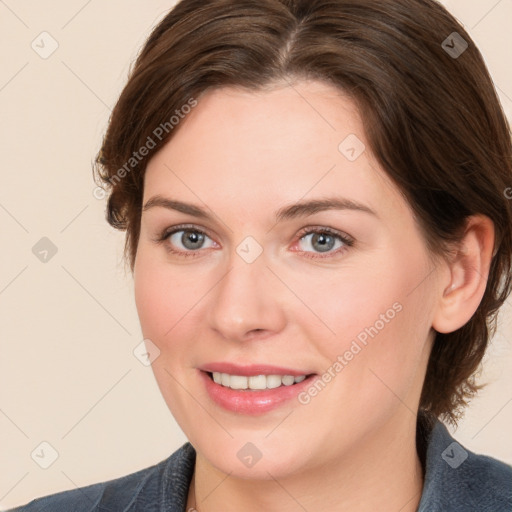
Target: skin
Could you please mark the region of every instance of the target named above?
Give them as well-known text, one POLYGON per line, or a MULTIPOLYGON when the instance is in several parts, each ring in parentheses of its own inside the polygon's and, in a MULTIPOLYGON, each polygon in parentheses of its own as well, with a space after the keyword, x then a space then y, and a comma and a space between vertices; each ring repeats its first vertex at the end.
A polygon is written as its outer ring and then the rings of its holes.
POLYGON ((198 453, 187 509, 193 506, 199 511, 366 511, 415 512, 421 496, 423 476, 415 445, 416 415, 434 331, 451 332, 470 320, 483 295, 494 240, 493 224, 483 216, 471 217, 461 251, 448 260, 430 256, 408 205, 371 154, 355 104, 334 87, 318 82, 298 81, 293 86, 283 83, 259 92, 228 88, 207 92, 178 128, 173 137, 149 162, 145 178, 143 204, 156 194, 206 208, 213 217, 209 220, 157 206, 143 211, 134 272, 136 303, 144 337, 150 339, 161 352, 152 365, 157 382, 169 409, 198 453), (267 413, 251 417, 222 409, 209 399, 197 367, 212 361, 275 364, 322 375, 365 328, 373 325, 397 302, 402 310, 305 406, 294 399, 267 413), (336 194, 374 209, 376 215, 354 210, 328 210, 275 223, 274 211, 299 201, 330 198, 336 194), (183 245, 182 231, 160 244, 154 240, 166 229, 181 224, 188 224, 207 233, 203 246, 192 250, 183 245), (351 247, 336 239, 334 248, 322 253, 309 228, 329 228, 354 239, 351 247), (353 163, 337 147, 349 134, 355 134, 367 148, 353 163), (254 238, 264 251, 252 264, 243 260, 235 250, 248 235, 254 238), (237 458, 237 451, 251 441, 263 455, 250 469, 237 458))

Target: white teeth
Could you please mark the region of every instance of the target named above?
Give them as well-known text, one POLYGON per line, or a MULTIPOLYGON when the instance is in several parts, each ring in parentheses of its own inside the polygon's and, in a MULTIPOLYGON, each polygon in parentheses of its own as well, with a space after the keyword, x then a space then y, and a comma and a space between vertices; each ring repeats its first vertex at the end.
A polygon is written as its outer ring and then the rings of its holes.
POLYGON ((294 384, 294 377, 289 375, 286 375, 282 377, 282 383, 287 386, 294 384))
POLYGON ((229 387, 236 390, 243 390, 247 389, 258 390, 271 389, 279 387, 283 385, 288 386, 301 382, 307 377, 304 375, 295 377, 290 375, 260 375, 247 377, 217 372, 213 372, 212 374, 214 382, 225 387, 229 387))
POLYGON ((265 375, 259 375, 257 376, 250 376, 248 379, 248 388, 251 389, 265 389, 267 384, 267 380, 265 375))
POLYGON ((278 375, 268 375, 270 376, 266 376, 266 388, 271 389, 279 387, 282 385, 282 377, 278 375))
POLYGON ((230 385, 230 378, 229 374, 220 374, 221 380, 221 384, 224 386, 229 387, 230 385))
POLYGON ((247 389, 248 387, 248 377, 244 376, 230 376, 230 381, 229 386, 233 389, 247 389))

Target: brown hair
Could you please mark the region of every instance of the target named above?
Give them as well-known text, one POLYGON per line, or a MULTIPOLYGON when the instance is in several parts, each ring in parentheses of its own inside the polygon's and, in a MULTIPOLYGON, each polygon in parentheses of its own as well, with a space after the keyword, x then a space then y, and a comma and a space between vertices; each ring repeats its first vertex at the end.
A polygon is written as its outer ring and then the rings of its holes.
POLYGON ((125 252, 133 272, 140 227, 144 173, 149 159, 174 133, 188 106, 209 89, 230 85, 258 91, 282 80, 311 79, 327 82, 348 93, 358 105, 373 154, 410 204, 431 254, 444 256, 460 238, 467 216, 478 213, 486 215, 494 222, 496 234, 495 251, 483 300, 471 320, 457 331, 447 334, 436 333, 420 401, 420 411, 456 422, 466 401, 478 390, 474 377, 496 325, 497 312, 511 291, 512 210, 505 192, 512 182, 512 154, 510 130, 481 54, 462 26, 437 1, 429 0, 182 0, 156 26, 142 49, 111 116, 104 143, 97 160, 96 173, 108 187, 107 221, 115 228, 126 230, 125 252))

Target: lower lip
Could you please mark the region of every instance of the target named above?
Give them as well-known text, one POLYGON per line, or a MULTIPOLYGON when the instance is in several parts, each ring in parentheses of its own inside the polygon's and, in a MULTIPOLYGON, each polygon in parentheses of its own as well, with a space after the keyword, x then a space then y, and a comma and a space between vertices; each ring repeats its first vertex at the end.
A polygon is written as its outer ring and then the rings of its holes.
POLYGON ((316 375, 312 375, 308 377, 301 382, 288 386, 283 385, 277 388, 262 390, 234 390, 230 388, 222 386, 214 382, 206 372, 200 370, 200 375, 204 382, 208 393, 211 399, 216 403, 225 409, 234 412, 251 415, 255 415, 265 413, 278 407, 288 401, 294 398, 302 391, 311 384, 316 375))

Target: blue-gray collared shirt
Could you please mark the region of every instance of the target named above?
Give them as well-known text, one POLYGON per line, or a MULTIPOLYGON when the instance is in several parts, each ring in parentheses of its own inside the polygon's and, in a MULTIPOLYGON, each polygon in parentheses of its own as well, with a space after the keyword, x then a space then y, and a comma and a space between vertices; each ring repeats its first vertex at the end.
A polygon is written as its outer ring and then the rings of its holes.
MULTIPOLYGON (((425 472, 424 486, 418 512, 512 512, 512 467, 490 457, 474 454, 456 442, 442 423, 437 421, 426 439, 425 472)), ((9 512, 186 512, 187 495, 194 468, 196 452, 188 441, 168 458, 155 465, 123 477, 35 499, 26 505, 13 509, 9 512)))

